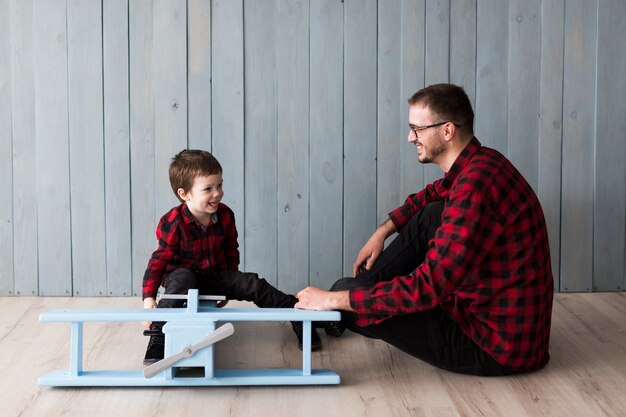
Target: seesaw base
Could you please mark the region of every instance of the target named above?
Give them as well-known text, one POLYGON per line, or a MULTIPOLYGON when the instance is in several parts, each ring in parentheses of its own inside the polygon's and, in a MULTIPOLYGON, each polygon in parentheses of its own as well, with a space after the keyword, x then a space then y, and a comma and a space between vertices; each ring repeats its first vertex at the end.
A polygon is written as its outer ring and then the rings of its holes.
POLYGON ((214 369, 214 378, 194 377, 185 377, 177 376, 172 379, 166 379, 161 375, 151 378, 145 378, 142 371, 134 370, 123 371, 115 370, 82 371, 79 376, 71 375, 69 371, 54 371, 39 377, 38 384, 45 386, 63 386, 67 387, 88 386, 242 386, 265 385, 324 385, 340 383, 340 376, 334 371, 323 369, 311 369, 311 375, 303 375, 302 369, 276 369, 226 370, 214 369))
POLYGON ((196 289, 190 289, 187 296, 187 308, 151 309, 74 309, 54 310, 41 315, 40 320, 46 322, 70 322, 70 369, 50 372, 38 380, 38 385, 57 386, 223 386, 248 385, 307 385, 340 384, 340 376, 331 370, 312 369, 311 338, 313 321, 339 321, 341 317, 338 311, 315 311, 281 308, 224 309, 200 304, 202 298, 196 289), (232 334, 233 324, 227 323, 216 329, 216 323, 231 321, 302 321, 302 367, 298 369, 281 368, 273 369, 215 369, 212 344, 218 332, 232 334), (165 359, 143 370, 83 370, 83 323, 88 322, 100 322, 104 321, 122 322, 165 321, 163 331, 165 335, 165 359), (181 371, 182 368, 189 368, 193 371, 200 371, 200 376, 181 371))

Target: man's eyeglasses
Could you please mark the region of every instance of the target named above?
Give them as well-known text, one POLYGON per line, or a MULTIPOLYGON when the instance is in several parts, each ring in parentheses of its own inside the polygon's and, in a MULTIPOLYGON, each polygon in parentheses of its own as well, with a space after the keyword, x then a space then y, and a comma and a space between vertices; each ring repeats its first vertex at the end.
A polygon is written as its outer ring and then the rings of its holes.
MULTIPOLYGON (((441 122, 440 122, 425 126, 417 126, 409 124, 410 129, 411 129, 417 138, 419 132, 429 128, 436 127, 443 125, 452 121, 443 121, 441 122)), ((452 122, 456 127, 462 127, 459 124, 452 122)))

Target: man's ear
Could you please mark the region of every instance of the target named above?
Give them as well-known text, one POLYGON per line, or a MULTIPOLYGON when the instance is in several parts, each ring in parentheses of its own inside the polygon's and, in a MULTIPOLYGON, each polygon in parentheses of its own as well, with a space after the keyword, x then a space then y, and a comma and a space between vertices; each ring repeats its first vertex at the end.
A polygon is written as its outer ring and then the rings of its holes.
POLYGON ((450 141, 455 135, 457 132, 457 127, 452 122, 448 122, 443 126, 444 130, 444 138, 446 141, 450 141))
POLYGON ((183 188, 178 188, 177 191, 177 193, 180 199, 187 202, 188 198, 187 194, 183 188))

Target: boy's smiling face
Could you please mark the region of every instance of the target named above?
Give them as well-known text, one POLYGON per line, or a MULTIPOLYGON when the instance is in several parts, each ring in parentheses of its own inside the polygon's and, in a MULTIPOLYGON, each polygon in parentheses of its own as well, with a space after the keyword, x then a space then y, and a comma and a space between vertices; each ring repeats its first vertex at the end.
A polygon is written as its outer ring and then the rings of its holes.
POLYGON ((222 187, 222 173, 213 175, 196 177, 190 191, 186 192, 181 188, 178 189, 178 194, 187 206, 196 219, 203 225, 208 225, 213 214, 217 212, 218 206, 224 194, 222 187))

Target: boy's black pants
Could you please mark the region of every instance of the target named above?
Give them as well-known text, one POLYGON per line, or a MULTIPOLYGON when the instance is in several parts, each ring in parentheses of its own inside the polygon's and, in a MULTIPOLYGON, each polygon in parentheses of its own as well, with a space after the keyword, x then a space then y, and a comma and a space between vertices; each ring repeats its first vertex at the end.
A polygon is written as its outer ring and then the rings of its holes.
MULTIPOLYGON (((371 338, 380 339, 415 357, 437 367, 459 373, 488 376, 505 375, 515 372, 500 365, 469 338, 456 323, 440 306, 428 311, 395 316, 373 325, 361 327, 355 325, 356 313, 342 311, 342 321, 346 327, 355 332, 371 338)), ((412 218, 393 241, 381 254, 369 271, 365 270, 356 277, 341 278, 332 286, 331 291, 339 291, 362 287, 371 287, 381 281, 390 280, 396 276, 411 274, 423 261, 428 248, 428 241, 432 239, 441 223, 443 203, 431 203, 412 218)))
MULTIPOLYGON (((189 289, 198 289, 200 294, 211 295, 223 295, 228 299, 254 302, 258 307, 269 308, 292 308, 298 300, 294 296, 285 294, 269 284, 265 279, 259 278, 258 274, 238 271, 224 270, 209 278, 199 277, 197 273, 192 270, 184 268, 180 268, 173 271, 164 279, 163 286, 166 294, 187 294, 189 289)), ((184 300, 160 299, 157 308, 171 308, 182 307, 184 300)))
MULTIPOLYGON (((180 268, 173 271, 164 279, 163 286, 166 294, 187 294, 189 289, 198 289, 200 294, 209 295, 223 295, 228 299, 247 301, 253 301, 258 307, 269 308, 293 308, 297 300, 294 296, 285 294, 269 284, 265 279, 259 278, 258 274, 227 270, 222 271, 209 278, 201 277, 191 269, 180 268)), ((181 308, 186 300, 167 299, 160 299, 156 308, 181 308)), ((151 327, 154 330, 160 330, 165 322, 154 322, 151 327)))

